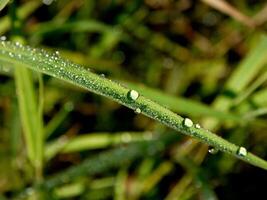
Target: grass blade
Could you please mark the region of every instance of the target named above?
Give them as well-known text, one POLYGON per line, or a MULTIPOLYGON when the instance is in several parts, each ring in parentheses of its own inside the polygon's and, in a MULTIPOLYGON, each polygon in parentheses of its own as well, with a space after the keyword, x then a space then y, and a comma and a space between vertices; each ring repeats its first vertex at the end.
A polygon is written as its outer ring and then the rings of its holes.
POLYGON ((9 0, 0 0, 0 11, 8 4, 9 0))
POLYGON ((162 106, 141 95, 136 90, 130 90, 122 86, 117 83, 89 71, 80 66, 64 60, 58 56, 58 53, 52 54, 48 53, 43 50, 34 49, 28 46, 24 46, 18 43, 14 43, 2 41, 0 44, 0 60, 1 60, 15 64, 20 64, 20 68, 24 66, 32 69, 61 79, 89 90, 95 93, 109 98, 136 111, 137 113, 141 113, 171 128, 184 134, 195 138, 217 149, 237 157, 251 164, 262 168, 267 169, 267 162, 264 160, 250 153, 247 153, 245 149, 233 144, 210 132, 193 124, 190 119, 185 119, 162 106), (243 154, 239 154, 241 148, 243 154))
POLYGON ((42 142, 42 125, 36 102, 36 100, 31 72, 29 69, 21 67, 15 67, 15 74, 16 86, 18 95, 18 99, 20 112, 24 135, 27 147, 28 155, 29 159, 36 170, 36 174, 40 179, 42 167, 43 140, 42 142))

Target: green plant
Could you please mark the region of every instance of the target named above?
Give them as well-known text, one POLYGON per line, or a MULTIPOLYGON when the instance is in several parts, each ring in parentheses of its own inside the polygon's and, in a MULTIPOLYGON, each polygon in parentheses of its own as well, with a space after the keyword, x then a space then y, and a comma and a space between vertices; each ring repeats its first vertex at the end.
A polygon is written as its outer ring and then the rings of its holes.
POLYGON ((96 1, 72 0, 50 1, 1 0, 0 6, 0 199, 80 199, 93 200, 112 199, 116 200, 159 199, 173 200, 208 199, 261 199, 264 194, 266 158, 267 140, 266 130, 267 108, 267 70, 266 3, 262 1, 253 1, 243 0, 232 3, 225 0, 217 1, 162 1, 152 0, 114 1, 100 0, 96 1), (214 145, 221 145, 221 141, 229 153, 220 152, 214 145), (247 162, 241 162, 252 156, 248 151, 262 158, 254 157, 247 162), (248 162, 255 163, 261 167, 255 167, 248 162))
POLYGON ((251 164, 267 170, 267 162, 250 153, 243 147, 237 146, 210 132, 202 128, 198 124, 194 124, 190 119, 182 117, 172 112, 168 109, 148 99, 134 90, 129 89, 117 83, 89 71, 80 66, 64 60, 60 57, 58 51, 53 54, 34 48, 28 46, 24 46, 17 42, 15 43, 3 41, 2 40, 0 48, 0 59, 1 61, 10 63, 18 67, 27 67, 33 70, 47 74, 87 89, 93 92, 107 97, 136 111, 138 114, 141 113, 162 123, 180 132, 193 137, 219 150, 233 155, 251 164))

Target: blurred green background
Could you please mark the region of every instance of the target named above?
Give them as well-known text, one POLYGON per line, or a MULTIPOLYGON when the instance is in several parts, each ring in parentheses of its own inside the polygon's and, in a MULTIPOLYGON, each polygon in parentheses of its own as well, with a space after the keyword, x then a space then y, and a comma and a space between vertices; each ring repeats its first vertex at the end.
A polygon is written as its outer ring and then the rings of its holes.
MULTIPOLYGON (((267 160, 267 34, 267 3, 263 0, 242 0, 236 1, 206 0, 57 0, 12 0, 0 12, 0 40, 19 40, 29 45, 52 51, 101 75, 135 89, 145 96, 174 111, 199 123, 205 128, 215 132, 233 143, 244 146, 250 151, 267 160)), ((5 63, 0 64, 0 199, 113 199, 117 200, 158 199, 174 200, 259 199, 266 199, 267 172, 210 148, 206 145, 177 133, 150 119, 110 100, 48 76, 32 73, 32 87, 20 88, 34 93, 36 104, 42 104, 43 142, 44 146, 41 153, 41 167, 29 159, 29 143, 25 142, 27 135, 22 125, 23 117, 20 113, 21 102, 18 96, 18 87, 14 80, 14 68, 5 63)), ((34 113, 28 112, 28 116, 35 124, 39 118, 34 113)), ((24 106, 31 106, 33 102, 27 101, 24 106)), ((38 145, 38 141, 32 140, 38 145)))

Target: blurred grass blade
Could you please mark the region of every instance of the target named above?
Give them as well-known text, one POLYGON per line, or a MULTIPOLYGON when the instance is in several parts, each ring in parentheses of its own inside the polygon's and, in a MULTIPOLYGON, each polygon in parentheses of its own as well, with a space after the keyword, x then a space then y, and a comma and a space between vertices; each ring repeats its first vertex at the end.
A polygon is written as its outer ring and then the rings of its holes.
POLYGON ((42 124, 41 120, 39 116, 37 104, 31 72, 29 69, 24 68, 20 67, 15 67, 15 78, 18 98, 20 113, 23 129, 23 131, 27 147, 28 156, 35 169, 38 176, 41 176, 42 164, 43 143, 42 139, 42 124))
POLYGON ((106 148, 112 145, 114 145, 139 141, 148 140, 152 139, 152 136, 150 132, 132 132, 112 133, 114 134, 106 133, 102 133, 100 132, 98 133, 82 134, 82 135, 74 137, 75 138, 69 138, 69 139, 65 137, 60 138, 47 144, 45 150, 45 156, 46 160, 50 159, 51 158, 55 155, 60 152, 63 153, 67 153, 76 152, 95 149, 99 149, 106 148))
POLYGON ((65 185, 59 188, 56 188, 54 192, 57 199, 61 199, 74 198, 74 197, 79 195, 84 192, 86 188, 84 183, 81 181, 77 181, 77 182, 65 185))
POLYGON ((8 4, 9 0, 0 0, 0 11, 8 4))
POLYGON ((226 1, 222 0, 202 0, 203 2, 216 9, 230 16, 243 24, 252 28, 256 26, 256 25, 252 18, 249 17, 245 15, 231 5, 226 1))
MULTIPOLYGON (((245 90, 248 85, 263 68, 267 62, 267 36, 261 35, 257 42, 256 46, 252 49, 246 57, 236 69, 228 80, 225 87, 225 93, 217 98, 213 103, 213 107, 218 110, 223 111, 228 111, 234 102, 234 97, 238 96, 241 92, 245 90)), ((205 127, 210 129, 214 129, 217 125, 219 121, 213 120, 206 120, 205 127)))
MULTIPOLYGON (((32 1, 27 2, 22 6, 18 9, 18 17, 22 20, 29 16, 32 12, 33 12, 41 5, 41 1, 32 0, 32 1)), ((11 26, 11 21, 9 17, 7 16, 6 16, 0 19, 0 35, 4 34, 11 26)))
POLYGON ((168 134, 157 139, 150 141, 145 141, 139 142, 125 146, 120 147, 104 152, 92 157, 85 160, 80 165, 74 166, 54 176, 49 179, 45 180, 42 186, 46 188, 54 188, 54 187, 73 180, 75 178, 87 175, 93 175, 97 174, 102 173, 115 167, 120 167, 125 166, 129 163, 140 157, 156 155, 157 153, 162 151, 168 146, 176 142, 179 138, 177 134, 172 133, 168 133, 168 134))
POLYGON ((253 79, 260 71, 265 65, 267 62, 267 36, 263 35, 261 35, 259 40, 258 40, 256 45, 249 53, 246 57, 237 68, 228 80, 226 85, 226 89, 234 93, 240 93, 253 79))
POLYGON ((67 117, 70 112, 73 108, 73 104, 71 102, 67 102, 61 109, 49 122, 46 126, 44 132, 45 130, 44 137, 47 138, 57 129, 57 128, 67 117))
POLYGON ((23 127, 25 139, 29 158, 33 165, 35 162, 35 148, 36 150, 35 143, 35 132, 37 129, 33 126, 36 126, 35 120, 35 116, 33 117, 34 114, 37 114, 35 105, 36 102, 34 97, 32 81, 31 75, 29 70, 25 68, 16 67, 15 72, 15 76, 17 92, 20 111, 21 119, 23 127))
POLYGON ((265 82, 267 81, 267 71, 263 72, 259 77, 260 78, 256 78, 258 79, 256 80, 245 90, 234 100, 234 105, 240 104, 240 103, 246 99, 261 85, 265 82))
POLYGON ((144 194, 148 193, 154 188, 155 188, 158 183, 167 175, 173 170, 174 170, 174 164, 168 161, 164 161, 166 162, 162 162, 158 167, 158 168, 153 171, 150 176, 146 177, 146 178, 143 183, 142 191, 144 194))
POLYGON ((45 35, 53 33, 53 32, 62 33, 62 34, 72 32, 76 33, 85 32, 89 32, 104 33, 112 30, 112 27, 100 22, 92 20, 82 20, 84 21, 67 22, 65 23, 61 21, 57 22, 58 21, 54 22, 54 21, 42 23, 35 26, 31 27, 30 32, 32 33, 31 40, 41 42, 39 41, 43 40, 45 35))
POLYGON ((127 167, 122 167, 118 172, 116 179, 115 187, 114 188, 114 200, 124 200, 126 199, 126 195, 127 187, 126 189, 127 182, 127 178, 128 172, 126 168, 127 167))
POLYGON ((251 97, 253 103, 260 107, 261 106, 267 106, 267 89, 263 89, 255 93, 252 97, 252 99, 251 97))

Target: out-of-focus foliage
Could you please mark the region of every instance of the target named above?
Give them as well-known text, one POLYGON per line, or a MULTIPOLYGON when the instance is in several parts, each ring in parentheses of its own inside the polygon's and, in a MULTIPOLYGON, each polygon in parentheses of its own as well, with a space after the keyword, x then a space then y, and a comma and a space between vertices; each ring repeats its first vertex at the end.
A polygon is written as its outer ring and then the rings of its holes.
MULTIPOLYGON (((266 115, 267 111, 266 66, 267 62, 266 57, 267 4, 263 1, 240 0, 231 2, 210 0, 197 1, 189 0, 97 0, 17 1, 13 0, 0 13, 0 39, 20 40, 30 45, 56 51, 63 57, 88 67, 98 73, 136 89, 145 95, 176 112, 200 122, 203 127, 218 133, 231 142, 244 146, 250 151, 266 159, 267 153, 266 115)), ((50 77, 18 70, 0 62, 0 199, 30 198, 57 199, 234 199, 262 199, 266 195, 264 190, 267 180, 266 171, 250 166, 224 154, 208 154, 208 147, 192 139, 171 132, 168 128, 111 101, 50 77), (39 133, 30 131, 34 127, 41 129, 39 133), (33 188, 36 183, 42 183, 41 187, 33 188), (18 109, 24 106, 24 110, 18 109)))

